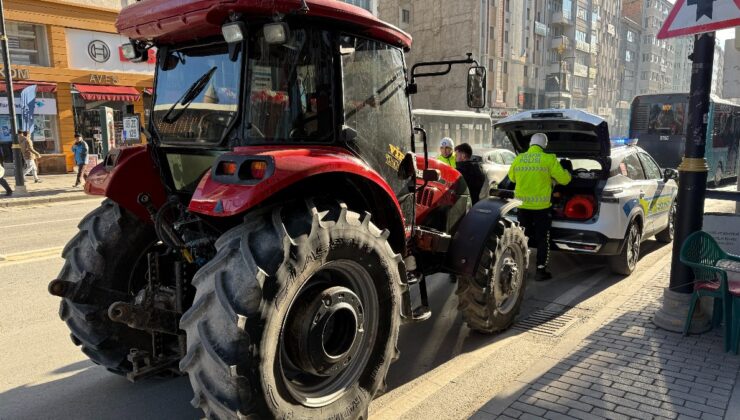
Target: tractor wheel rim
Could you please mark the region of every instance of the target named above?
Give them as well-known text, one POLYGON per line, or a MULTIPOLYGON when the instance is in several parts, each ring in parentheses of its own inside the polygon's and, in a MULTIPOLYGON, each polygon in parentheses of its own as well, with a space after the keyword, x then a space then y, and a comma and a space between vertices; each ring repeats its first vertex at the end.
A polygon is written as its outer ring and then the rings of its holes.
POLYGON ((498 271, 498 276, 494 275, 493 282, 493 290, 495 305, 498 312, 505 314, 511 311, 516 304, 521 287, 521 271, 517 262, 516 253, 511 247, 507 247, 500 257, 499 261, 501 261, 498 271))
POLYGON ((379 323, 379 311, 378 296, 372 277, 361 265, 353 261, 342 260, 328 263, 305 283, 292 302, 281 331, 279 359, 282 378, 291 396, 299 403, 308 407, 323 407, 337 400, 358 382, 372 354, 379 323))

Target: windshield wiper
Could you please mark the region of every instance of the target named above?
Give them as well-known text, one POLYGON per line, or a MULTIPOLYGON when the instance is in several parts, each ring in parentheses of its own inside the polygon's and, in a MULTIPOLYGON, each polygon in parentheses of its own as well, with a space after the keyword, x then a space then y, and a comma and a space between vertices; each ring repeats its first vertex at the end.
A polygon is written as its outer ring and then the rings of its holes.
POLYGON ((204 74, 189 87, 184 93, 172 106, 163 117, 162 121, 166 123, 171 124, 178 120, 192 102, 203 90, 211 79, 218 67, 214 66, 204 74), (176 108, 178 104, 184 106, 174 115, 170 116, 176 108))

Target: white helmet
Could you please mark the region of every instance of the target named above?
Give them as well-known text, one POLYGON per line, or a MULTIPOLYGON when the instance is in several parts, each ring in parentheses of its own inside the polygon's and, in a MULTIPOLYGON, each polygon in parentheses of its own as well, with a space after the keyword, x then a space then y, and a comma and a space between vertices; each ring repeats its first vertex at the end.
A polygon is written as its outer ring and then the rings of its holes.
POLYGON ((547 147, 548 143, 548 138, 546 134, 542 133, 537 133, 532 136, 530 141, 530 145, 537 145, 543 148, 544 149, 547 147))
POLYGON ((454 143, 452 139, 448 137, 444 137, 440 142, 440 147, 447 147, 454 148, 454 143))

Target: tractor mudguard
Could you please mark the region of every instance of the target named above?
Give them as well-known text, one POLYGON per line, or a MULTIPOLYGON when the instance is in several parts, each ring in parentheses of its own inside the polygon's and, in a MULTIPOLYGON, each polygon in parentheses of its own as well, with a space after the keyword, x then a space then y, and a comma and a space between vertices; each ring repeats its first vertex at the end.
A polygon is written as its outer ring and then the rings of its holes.
MULTIPOLYGON (((251 208, 266 201, 276 194, 311 177, 326 174, 352 174, 366 179, 381 188, 387 196, 388 205, 393 208, 401 221, 405 223, 402 211, 395 193, 384 179, 364 162, 343 148, 333 147, 289 148, 281 147, 250 147, 236 147, 233 152, 223 154, 215 162, 212 170, 205 174, 198 185, 189 205, 189 211, 209 216, 222 218, 242 214, 251 208), (267 161, 267 168, 262 180, 245 179, 243 167, 256 160, 267 161), (237 163, 239 169, 231 176, 225 176, 219 173, 219 164, 224 161, 237 163)), ((331 192, 334 185, 326 185, 326 191, 331 192)))
POLYGON ((474 276, 481 258, 486 242, 493 233, 500 219, 504 217, 507 213, 522 203, 517 200, 508 200, 492 197, 477 202, 462 220, 452 240, 448 254, 446 265, 449 270, 454 273, 467 276, 474 276))
POLYGON ((145 208, 138 203, 137 199, 140 193, 148 193, 154 206, 158 208, 166 202, 166 193, 160 174, 155 165, 148 145, 113 149, 103 162, 92 169, 86 179, 85 190, 87 194, 105 196, 111 199, 147 223, 151 223, 151 219, 145 208))

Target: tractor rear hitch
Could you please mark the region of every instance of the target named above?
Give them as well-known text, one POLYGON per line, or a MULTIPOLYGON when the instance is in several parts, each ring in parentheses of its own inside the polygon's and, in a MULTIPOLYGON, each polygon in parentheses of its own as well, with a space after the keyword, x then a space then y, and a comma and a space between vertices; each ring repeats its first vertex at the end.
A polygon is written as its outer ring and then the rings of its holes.
POLYGON ((129 303, 125 302, 115 302, 108 308, 108 316, 112 321, 125 324, 132 328, 142 330, 159 332, 174 335, 178 335, 178 327, 180 316, 178 312, 155 308, 147 308, 129 303))

